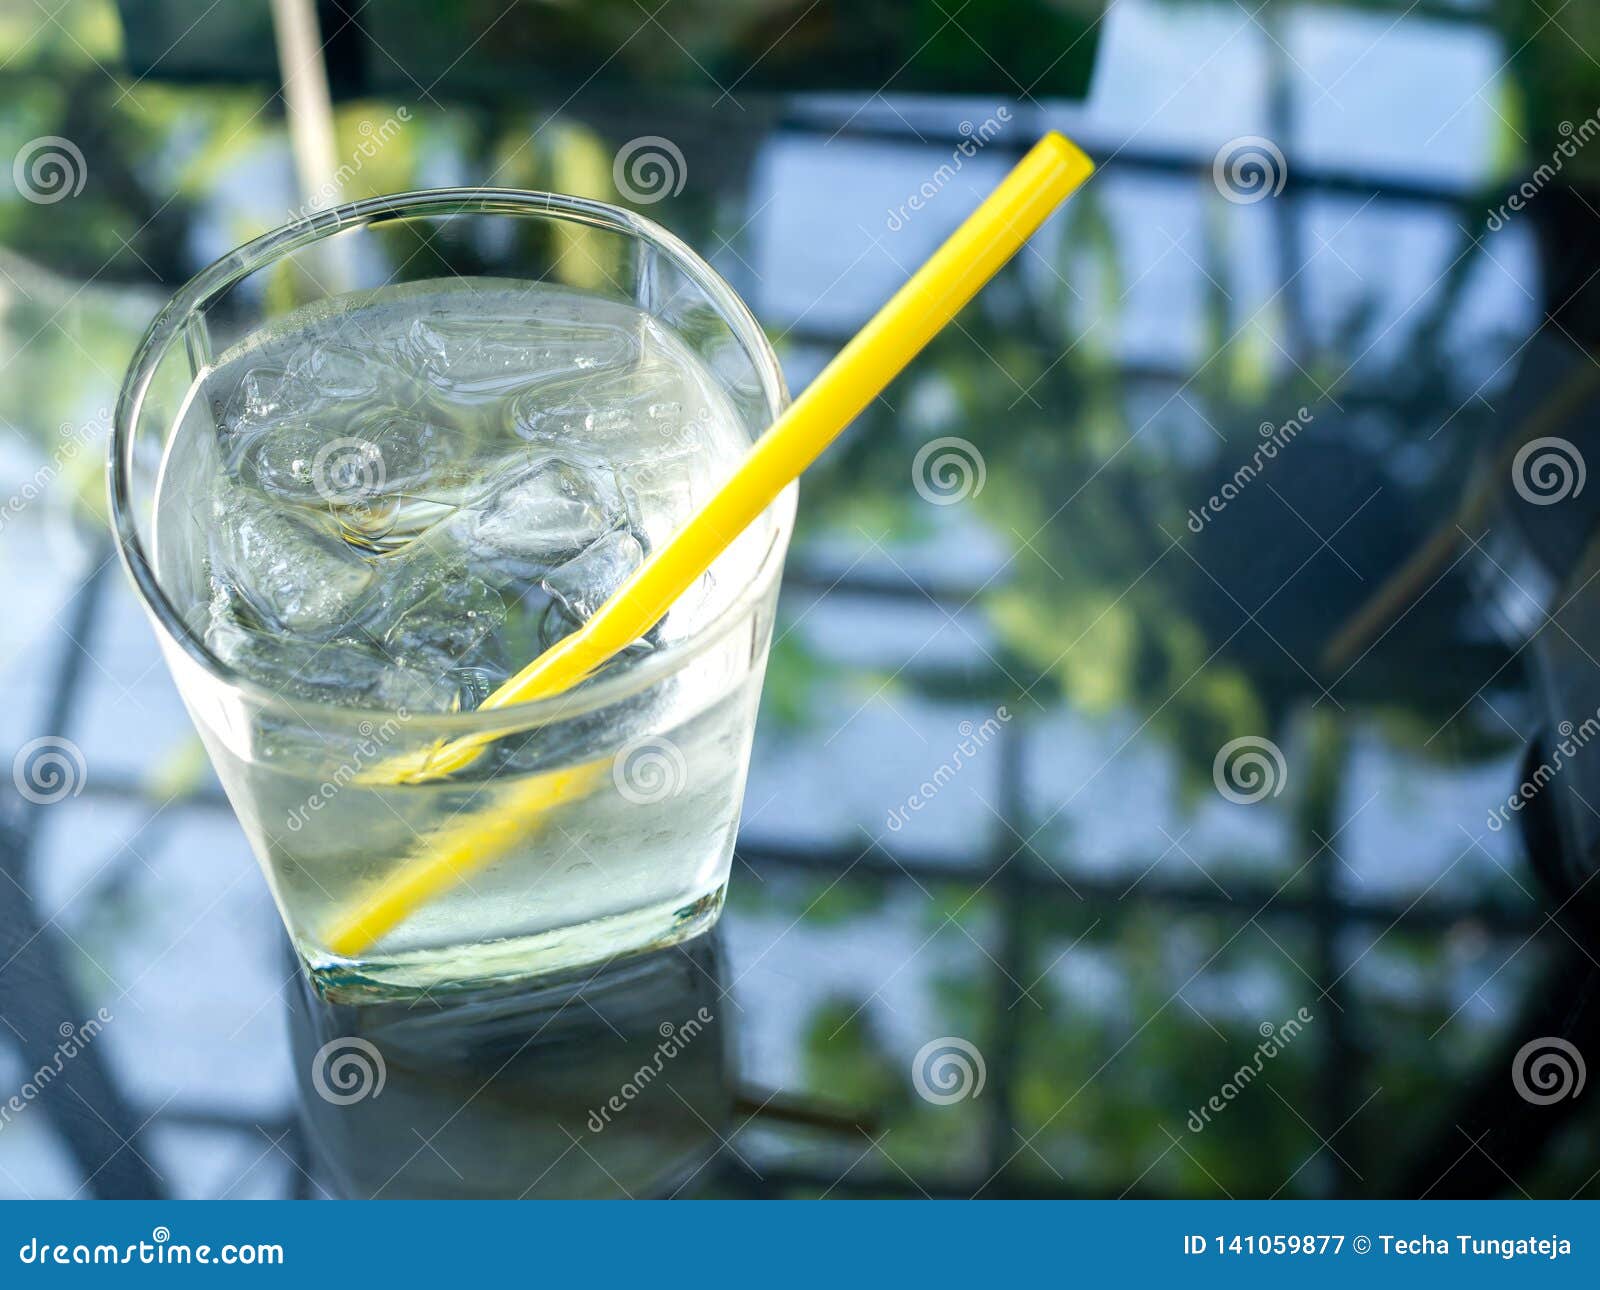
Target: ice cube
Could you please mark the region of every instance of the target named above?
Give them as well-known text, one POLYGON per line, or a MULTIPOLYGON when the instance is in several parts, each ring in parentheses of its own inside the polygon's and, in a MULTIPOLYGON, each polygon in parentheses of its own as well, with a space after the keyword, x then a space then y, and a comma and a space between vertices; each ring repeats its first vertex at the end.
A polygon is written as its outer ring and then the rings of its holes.
POLYGON ((247 437, 287 413, 297 400, 295 382, 289 371, 282 366, 255 366, 245 371, 232 391, 226 395, 218 394, 213 399, 217 422, 226 435, 247 437))
POLYGON ((257 434, 239 457, 240 480, 286 501, 309 506, 370 507, 387 498, 401 495, 452 501, 481 477, 481 467, 475 464, 473 438, 458 428, 420 413, 385 405, 357 414, 335 432, 311 419, 285 419, 257 434))
POLYGON ((238 442, 233 458, 235 472, 240 482, 286 500, 315 502, 318 496, 314 481, 319 454, 329 438, 326 429, 303 421, 286 419, 259 429, 247 439, 238 442))
MULTIPOLYGON (((378 389, 375 374, 365 383, 345 374, 328 381, 319 365, 340 361, 312 349, 285 356, 282 363, 248 368, 232 390, 214 396, 213 406, 224 454, 231 473, 260 470, 266 480, 280 488, 308 482, 316 453, 325 443, 344 434, 349 423, 378 389)), ((212 380, 226 380, 219 372, 212 380)))
POLYGON ((683 386, 679 375, 664 362, 644 361, 625 368, 584 373, 574 379, 537 385, 516 395, 509 403, 509 429, 521 440, 558 447, 604 446, 609 452, 635 439, 640 454, 668 446, 671 436, 661 433, 662 415, 677 406, 681 415, 683 386))
MULTIPOLYGON (((252 365, 212 398, 231 472, 272 494, 298 503, 369 501, 389 477, 398 483, 447 487, 452 480, 437 478, 461 467, 474 445, 427 401, 429 387, 382 357, 386 344, 383 335, 364 336, 364 348, 336 339, 324 329, 310 329, 279 349, 272 363, 252 365)), ((231 364, 212 374, 211 381, 226 385, 231 364)))
POLYGON ((373 552, 393 550, 445 516, 484 485, 485 467, 479 463, 472 435, 448 423, 391 406, 379 406, 349 419, 335 435, 317 423, 286 418, 256 434, 237 457, 236 475, 239 481, 296 506, 329 512, 348 540, 373 552))
POLYGON ((366 348, 325 340, 307 347, 295 368, 297 382, 305 397, 316 402, 333 403, 371 399, 381 392, 393 391, 404 383, 403 375, 379 355, 377 342, 366 348))
POLYGON ((337 637, 321 643, 255 629, 240 621, 229 610, 226 592, 215 599, 212 618, 206 633, 207 645, 224 664, 239 670, 280 695, 348 706, 374 706, 411 712, 440 712, 452 710, 458 701, 457 687, 447 680, 390 660, 364 642, 352 637, 337 637))
POLYGON ((613 530, 600 537, 579 555, 545 577, 540 585, 560 606, 574 626, 587 620, 644 562, 643 548, 635 536, 624 530, 613 530))
MULTIPOLYGON (((263 438, 275 432, 286 435, 285 444, 311 443, 314 451, 314 440, 304 438, 305 426, 293 413, 304 401, 291 373, 282 366, 258 366, 248 369, 232 388, 214 391, 211 404, 220 452, 229 474, 237 478, 245 470, 254 470, 247 464, 263 438)), ((268 468, 275 471, 293 471, 296 452, 293 447, 275 454, 268 468)), ((226 378, 213 374, 213 384, 226 378)))
POLYGON ((617 326, 578 323, 569 319, 534 319, 523 316, 490 315, 456 317, 434 316, 413 320, 400 349, 408 366, 415 365, 435 389, 447 395, 467 399, 502 396, 519 389, 630 362, 639 350, 634 334, 617 326))
POLYGON ((506 610, 501 596, 491 586, 457 566, 437 565, 388 589, 393 597, 384 615, 383 650, 392 658, 441 674, 458 667, 477 664, 479 651, 505 620, 506 610))
POLYGON ((224 461, 209 563, 201 562, 199 587, 212 572, 236 590, 212 633, 246 668, 340 702, 394 704, 402 694, 419 710, 477 706, 506 675, 588 618, 684 520, 715 482, 713 467, 744 444, 704 373, 648 317, 570 292, 516 284, 434 285, 311 317, 303 324, 247 339, 215 374, 213 396, 197 406, 203 431, 218 426, 224 461))
POLYGON ((463 508, 445 524, 448 535, 476 566, 501 578, 534 581, 584 549, 621 520, 622 500, 607 474, 562 457, 542 457, 527 466, 509 468, 500 476, 501 482, 478 501, 463 508))
POLYGON ((463 490, 482 482, 484 467, 478 456, 476 437, 423 408, 405 409, 390 405, 378 407, 354 419, 350 427, 351 439, 371 447, 376 459, 374 492, 458 502, 463 490))
POLYGON ((458 686, 457 708, 462 711, 471 711, 480 707, 493 691, 508 675, 503 669, 491 669, 480 667, 464 667, 453 669, 450 674, 458 686))
POLYGON ((647 459, 619 465, 615 472, 619 492, 623 499, 630 526, 652 551, 663 544, 687 522, 697 508, 712 493, 710 483, 689 459, 664 457, 656 460, 647 459))
POLYGON ((261 623, 315 640, 328 640, 358 621, 373 600, 374 572, 371 565, 329 531, 242 488, 220 488, 212 503, 217 536, 213 551, 214 574, 234 589, 261 623))

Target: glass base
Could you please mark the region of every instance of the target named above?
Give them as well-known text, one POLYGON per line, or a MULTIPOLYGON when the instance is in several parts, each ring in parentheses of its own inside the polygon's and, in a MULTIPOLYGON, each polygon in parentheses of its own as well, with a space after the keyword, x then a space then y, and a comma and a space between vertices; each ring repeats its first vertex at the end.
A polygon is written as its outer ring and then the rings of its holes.
POLYGON ((313 959, 302 950, 300 956, 313 987, 324 1000, 337 1004, 370 1003, 469 990, 564 973, 677 944, 709 931, 721 914, 726 884, 690 901, 657 905, 573 926, 498 941, 412 952, 386 959, 343 960, 325 954, 313 959))

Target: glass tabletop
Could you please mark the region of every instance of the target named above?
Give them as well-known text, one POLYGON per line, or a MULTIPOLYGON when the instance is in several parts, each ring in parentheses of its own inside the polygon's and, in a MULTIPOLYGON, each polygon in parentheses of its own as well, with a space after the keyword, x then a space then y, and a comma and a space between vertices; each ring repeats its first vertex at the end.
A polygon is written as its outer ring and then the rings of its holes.
POLYGON ((260 32, 195 19, 183 6, 62 0, 0 26, 11 186, 0 185, 0 579, 13 610, 0 623, 0 747, 15 759, 0 826, 0 1193, 18 1196, 1080 1196, 1599 1195, 1593 1101, 1572 1094, 1600 1050, 1593 878, 1600 830, 1600 568, 1588 461, 1600 399, 1600 16, 1582 6, 1508 19, 1474 2, 1294 4, 1118 0, 1085 9, 1061 69, 1033 56, 1023 16, 976 4, 931 20, 928 57, 862 31, 823 76, 804 4, 767 3, 718 40, 613 12, 533 53, 523 16, 408 23, 409 6, 346 8, 328 27, 335 187, 343 199, 451 183, 546 188, 631 204, 685 238, 742 293, 800 388, 1046 128, 1064 129, 1100 162, 1099 174, 804 478, 725 913, 714 935, 656 955, 488 993, 352 1009, 311 994, 105 536, 102 462, 113 397, 137 336, 172 289, 218 254, 300 212, 308 199, 260 32))

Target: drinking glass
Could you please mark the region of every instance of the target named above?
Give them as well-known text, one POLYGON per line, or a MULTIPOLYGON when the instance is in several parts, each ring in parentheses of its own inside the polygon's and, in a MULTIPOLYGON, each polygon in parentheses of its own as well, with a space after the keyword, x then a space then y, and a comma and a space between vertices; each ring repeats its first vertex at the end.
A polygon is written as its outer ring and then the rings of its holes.
POLYGON ((228 665, 207 647, 200 618, 205 593, 178 562, 164 561, 156 536, 163 471, 175 470, 189 440, 176 434, 185 417, 209 416, 203 379, 218 356, 292 312, 352 291, 445 278, 541 281, 627 303, 649 315, 699 358, 752 441, 788 401, 780 367, 761 329, 731 287, 683 242, 638 214, 588 199, 525 191, 458 188, 375 198, 313 215, 242 245, 189 281, 155 319, 134 357, 117 405, 110 471, 112 517, 122 557, 153 624, 176 684, 269 884, 289 935, 316 988, 334 1001, 402 995, 562 970, 688 939, 714 923, 724 898, 777 593, 796 501, 793 485, 716 562, 693 630, 555 697, 495 709, 431 713, 340 706, 286 695, 228 665), (477 755, 448 773, 399 783, 382 771, 467 740, 477 755))

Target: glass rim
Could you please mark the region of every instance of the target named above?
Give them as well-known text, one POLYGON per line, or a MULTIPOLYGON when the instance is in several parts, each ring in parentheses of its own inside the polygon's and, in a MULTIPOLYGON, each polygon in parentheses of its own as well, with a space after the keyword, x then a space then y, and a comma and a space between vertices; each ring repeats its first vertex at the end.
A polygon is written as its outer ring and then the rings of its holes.
MULTIPOLYGON (((190 278, 157 313, 134 351, 115 407, 108 463, 110 518, 121 561, 157 628, 207 674, 263 708, 289 711, 297 722, 317 727, 369 720, 374 714, 394 715, 398 708, 353 706, 287 696, 220 660, 188 625, 160 585, 138 532, 131 487, 136 427, 157 368, 190 318, 236 282, 290 253, 344 230, 429 215, 490 214, 543 217, 580 223, 629 236, 666 254, 710 300, 749 356, 759 378, 771 423, 788 404, 789 394, 776 353, 747 305, 719 273, 675 234, 639 213, 597 200, 537 190, 474 187, 412 190, 351 202, 297 219, 241 244, 190 278)), ((741 625, 777 576, 792 528, 799 484, 792 482, 762 514, 772 517, 773 533, 751 577, 714 617, 685 638, 663 646, 631 666, 564 693, 487 710, 405 713, 407 725, 437 731, 442 739, 466 733, 508 733, 591 712, 631 696, 675 674, 741 625)))

